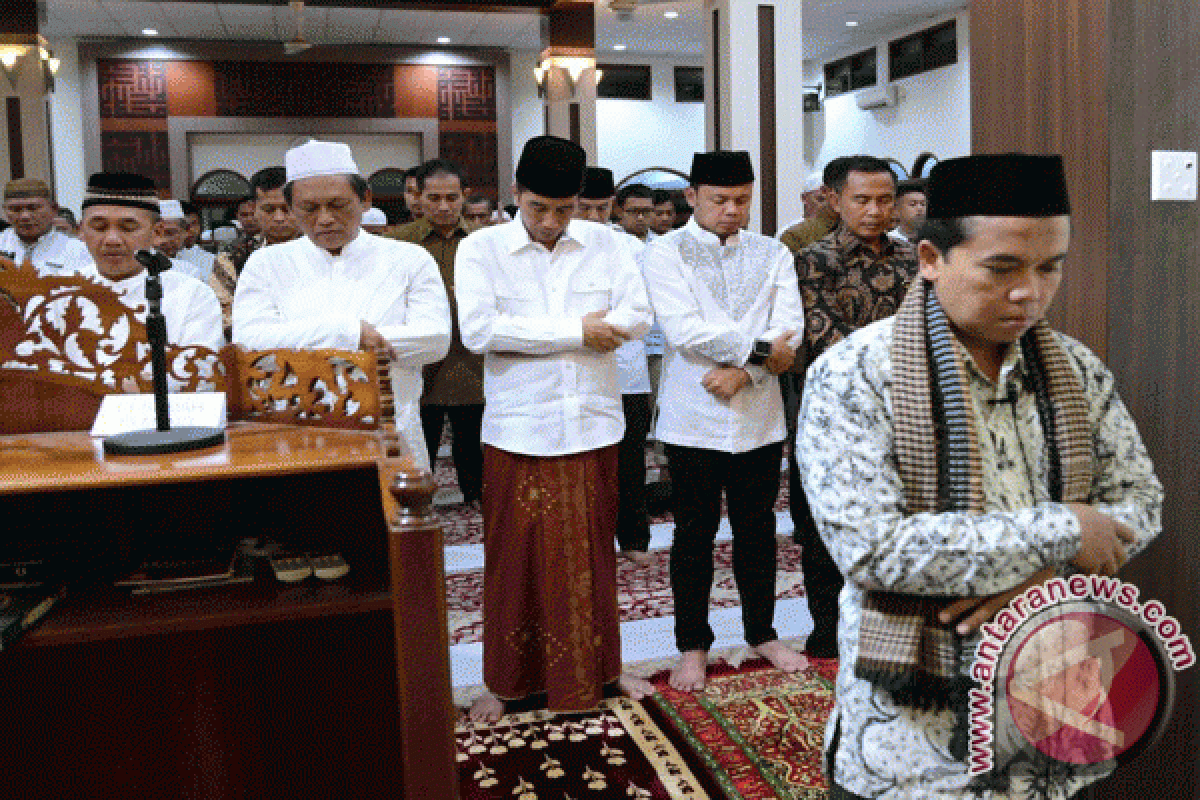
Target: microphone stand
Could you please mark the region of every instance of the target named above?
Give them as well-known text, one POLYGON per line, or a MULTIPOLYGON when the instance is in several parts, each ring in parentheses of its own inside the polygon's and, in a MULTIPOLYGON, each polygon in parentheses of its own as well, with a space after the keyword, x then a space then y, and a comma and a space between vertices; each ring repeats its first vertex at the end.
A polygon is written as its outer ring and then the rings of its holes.
POLYGON ((219 445, 225 441, 224 429, 208 427, 180 427, 172 429, 170 425, 165 347, 167 343, 166 322, 161 310, 162 290, 160 274, 171 267, 170 260, 155 250, 138 250, 134 257, 147 269, 146 294, 148 306, 146 325, 150 347, 156 416, 156 430, 144 430, 111 436, 104 439, 104 453, 118 455, 146 455, 182 452, 219 445))

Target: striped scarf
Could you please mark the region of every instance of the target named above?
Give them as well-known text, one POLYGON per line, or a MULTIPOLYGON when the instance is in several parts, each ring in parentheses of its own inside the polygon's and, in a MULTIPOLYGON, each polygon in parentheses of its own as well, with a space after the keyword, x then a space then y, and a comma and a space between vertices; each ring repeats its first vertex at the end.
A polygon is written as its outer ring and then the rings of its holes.
MULTIPOLYGON (((963 357, 931 284, 918 276, 896 315, 892 346, 892 394, 896 459, 905 494, 905 513, 954 512, 984 512, 983 472, 968 377, 963 357)), ((965 710, 969 680, 962 675, 963 640, 950 626, 938 622, 937 613, 956 598, 869 591, 864 595, 856 675, 890 692, 897 703, 918 708, 965 710)), ((1048 449, 1050 496, 1059 502, 1085 502, 1089 496, 1093 472, 1090 427, 1083 388, 1055 334, 1043 319, 1019 340, 1048 449)))

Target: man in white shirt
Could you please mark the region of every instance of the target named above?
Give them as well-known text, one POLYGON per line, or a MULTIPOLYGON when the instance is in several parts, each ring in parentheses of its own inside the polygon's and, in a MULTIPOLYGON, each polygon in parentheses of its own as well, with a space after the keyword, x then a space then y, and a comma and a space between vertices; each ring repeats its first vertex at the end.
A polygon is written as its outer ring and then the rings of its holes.
POLYGON ((55 229, 52 224, 57 208, 47 184, 41 180, 24 178, 9 181, 5 186, 3 203, 4 217, 11 227, 0 233, 0 256, 8 259, 19 265, 30 261, 41 274, 70 274, 86 266, 91 260, 83 243, 55 229))
MULTIPOLYGON (((144 308, 138 316, 144 322, 147 304, 145 268, 135 257, 136 251, 153 247, 159 208, 152 181, 140 175, 121 173, 97 173, 90 178, 84 199, 80 235, 92 259, 80 272, 111 288, 121 296, 126 305, 144 308)), ((223 344, 219 303, 210 288, 193 278, 171 269, 160 275, 163 290, 162 311, 166 322, 168 343, 182 347, 198 345, 217 351, 223 344)))
POLYGON ((251 348, 328 348, 372 350, 390 355, 397 431, 402 435, 414 463, 429 469, 419 416, 423 366, 446 356, 451 340, 450 308, 436 263, 422 247, 379 237, 361 230, 361 218, 371 204, 371 194, 354 161, 348 145, 311 141, 287 151, 284 196, 304 237, 256 250, 247 260, 238 279, 233 304, 233 342, 251 348))
POLYGON ((686 196, 695 213, 687 225, 649 244, 642 267, 658 321, 665 334, 668 348, 660 390, 656 438, 666 445, 673 490, 675 524, 670 571, 676 611, 676 641, 682 656, 669 681, 678 691, 698 691, 705 685, 707 656, 715 636, 707 621, 713 570, 713 543, 720 523, 722 489, 726 496, 733 535, 733 561, 747 643, 779 669, 790 672, 801 669, 808 661, 780 642, 773 627, 776 557, 774 504, 778 491, 786 426, 777 375, 791 366, 803 326, 803 311, 790 252, 774 239, 743 230, 750 214, 754 176, 748 153, 723 151, 695 154, 686 196))
POLYGON ((202 227, 202 221, 199 211, 193 203, 180 201, 184 217, 184 228, 183 245, 176 257, 181 260, 194 264, 196 268, 196 277, 206 281, 212 273, 216 257, 211 253, 197 245, 202 227))
MULTIPOLYGON (((639 566, 648 564, 650 535, 647 512, 645 447, 652 418, 652 393, 645 342, 638 337, 623 343, 615 352, 620 378, 623 409, 626 426, 618 451, 618 483, 619 505, 616 535, 621 555, 639 566)), ((616 193, 611 169, 587 167, 580 195, 576 199, 574 218, 608 225, 616 193)), ((645 244, 630 235, 624 240, 638 262, 645 244)))
POLYGON ((916 244, 919 230, 926 218, 926 181, 922 179, 901 181, 897 184, 894 214, 898 225, 887 234, 892 238, 916 244))
POLYGON ((207 283, 208 275, 196 262, 183 259, 181 255, 187 235, 187 224, 182 204, 176 200, 166 199, 159 202, 159 219, 155 226, 154 248, 171 260, 172 270, 191 276, 202 282, 207 283))
POLYGON ((617 502, 617 445, 625 432, 615 348, 647 331, 652 317, 643 282, 621 233, 600 225, 571 218, 583 179, 585 153, 576 143, 543 135, 527 142, 517 167, 514 194, 520 211, 514 221, 475 232, 460 243, 455 268, 461 335, 466 348, 485 355, 484 468, 484 680, 489 691, 471 706, 476 721, 496 720, 503 712, 503 702, 545 691, 550 711, 594 708, 608 682, 639 698, 653 691, 650 683, 621 674, 614 539, 617 502))

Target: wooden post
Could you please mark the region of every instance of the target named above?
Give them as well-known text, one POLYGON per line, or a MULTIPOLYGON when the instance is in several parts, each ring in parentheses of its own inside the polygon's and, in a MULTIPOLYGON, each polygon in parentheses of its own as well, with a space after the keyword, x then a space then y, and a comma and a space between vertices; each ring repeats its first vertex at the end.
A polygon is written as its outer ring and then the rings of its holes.
POLYGON ((454 709, 451 691, 442 531, 432 512, 432 498, 436 486, 429 471, 415 469, 407 459, 382 459, 379 464, 385 515, 389 529, 389 552, 398 677, 403 783, 401 797, 428 800, 458 798, 457 770, 454 751, 454 709))

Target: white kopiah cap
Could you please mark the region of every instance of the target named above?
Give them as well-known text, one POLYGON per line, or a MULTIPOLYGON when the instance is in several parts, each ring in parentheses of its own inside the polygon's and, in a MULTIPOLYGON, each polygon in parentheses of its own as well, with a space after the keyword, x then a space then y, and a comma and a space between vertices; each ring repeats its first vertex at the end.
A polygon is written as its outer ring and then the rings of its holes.
POLYGON ((361 224, 366 225, 387 225, 387 218, 385 213, 381 210, 371 206, 363 215, 361 224))
POLYGON ((180 201, 174 200, 159 200, 159 207, 160 216, 164 219, 183 219, 185 218, 180 201))
POLYGON ((289 183, 307 177, 333 175, 358 175, 359 171, 349 146, 341 143, 310 140, 304 144, 290 149, 286 152, 285 159, 286 179, 289 183))
POLYGON ((821 171, 815 171, 807 175, 802 185, 802 192, 807 192, 814 191, 821 188, 823 184, 823 176, 821 171))

